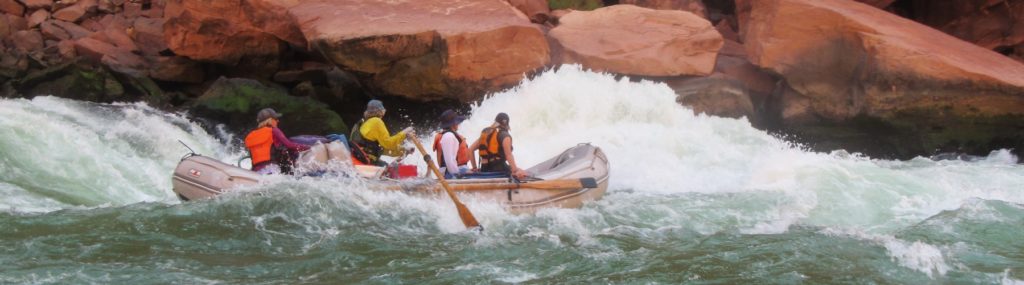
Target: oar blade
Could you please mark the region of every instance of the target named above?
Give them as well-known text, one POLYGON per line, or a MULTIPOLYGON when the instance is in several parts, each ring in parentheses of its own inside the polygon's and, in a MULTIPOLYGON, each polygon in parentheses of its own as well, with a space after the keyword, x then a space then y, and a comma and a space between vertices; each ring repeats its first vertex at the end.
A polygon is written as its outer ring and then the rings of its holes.
POLYGON ((597 188, 598 186, 596 179, 591 177, 587 177, 589 178, 583 178, 579 179, 580 183, 583 188, 597 188))
POLYGON ((464 204, 459 203, 456 206, 460 217, 467 228, 480 228, 482 231, 482 227, 469 210, 464 204))

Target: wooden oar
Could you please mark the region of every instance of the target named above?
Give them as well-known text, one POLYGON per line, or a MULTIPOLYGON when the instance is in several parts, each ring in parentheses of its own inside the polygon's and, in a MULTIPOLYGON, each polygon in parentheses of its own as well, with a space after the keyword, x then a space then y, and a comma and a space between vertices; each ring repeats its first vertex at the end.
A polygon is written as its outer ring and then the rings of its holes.
POLYGON ((579 179, 546 180, 517 183, 511 182, 487 183, 476 183, 450 184, 452 189, 458 191, 487 190, 527 189, 560 190, 566 190, 588 188, 596 188, 597 184, 595 178, 581 178, 579 179))
POLYGON ((459 201, 458 197, 454 193, 450 186, 444 178, 444 175, 439 170, 432 160, 431 156, 426 151, 417 138, 410 136, 408 138, 412 141, 420 152, 424 155, 424 159, 427 165, 436 176, 447 193, 454 203, 458 211, 460 217, 462 221, 467 228, 478 228, 482 231, 483 229, 473 215, 465 205, 459 201))
MULTIPOLYGON (((497 182, 493 181, 475 182, 468 182, 459 181, 459 183, 448 182, 449 188, 455 191, 489 191, 487 190, 502 191, 512 189, 530 189, 553 190, 571 190, 587 188, 597 188, 597 181, 593 178, 582 178, 578 179, 546 180, 516 183, 512 182, 497 182)), ((431 184, 425 185, 422 184, 418 185, 389 185, 385 189, 394 190, 421 189, 427 190, 436 189, 437 184, 431 184)))

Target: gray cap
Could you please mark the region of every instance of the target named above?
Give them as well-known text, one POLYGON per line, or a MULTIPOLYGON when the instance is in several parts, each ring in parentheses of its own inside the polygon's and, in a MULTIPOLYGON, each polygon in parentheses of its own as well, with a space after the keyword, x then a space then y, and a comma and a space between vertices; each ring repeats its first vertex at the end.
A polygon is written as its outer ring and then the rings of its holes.
POLYGON ((270 118, 280 118, 281 114, 277 113, 274 109, 270 108, 265 108, 261 110, 260 110, 257 115, 257 123, 260 123, 270 118))
POLYGON ((381 111, 385 110, 385 109, 382 102, 378 100, 372 100, 368 102, 367 106, 366 111, 370 112, 377 111, 381 111))

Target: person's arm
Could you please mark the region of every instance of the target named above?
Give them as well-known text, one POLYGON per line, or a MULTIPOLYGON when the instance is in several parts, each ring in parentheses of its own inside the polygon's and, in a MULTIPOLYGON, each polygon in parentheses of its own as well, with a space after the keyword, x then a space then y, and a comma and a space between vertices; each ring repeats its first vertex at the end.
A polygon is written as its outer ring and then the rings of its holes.
POLYGON ((454 134, 450 133, 445 133, 442 137, 440 143, 442 152, 444 157, 438 159, 443 159, 445 163, 446 167, 446 172, 453 175, 459 174, 459 168, 457 163, 458 141, 454 134))
POLYGON ((298 144, 291 141, 287 138, 279 128, 274 127, 272 130, 272 136, 274 141, 283 145, 287 148, 292 151, 303 151, 309 149, 309 147, 304 145, 298 144))
POLYGON ((406 139, 406 135, 403 131, 391 136, 384 122, 378 118, 372 118, 363 123, 368 130, 364 135, 364 137, 370 140, 375 140, 383 148, 386 155, 393 156, 401 156, 404 151, 401 147, 401 143, 406 139))
POLYGON ((476 157, 477 151, 480 145, 480 141, 478 137, 468 148, 469 154, 469 159, 473 170, 477 170, 478 168, 477 161, 476 157))
POLYGON ((512 153, 512 139, 510 136, 504 138, 502 143, 503 147, 503 151, 505 155, 506 160, 509 164, 511 172, 511 174, 517 178, 523 178, 527 176, 526 172, 518 167, 515 161, 514 157, 512 153))

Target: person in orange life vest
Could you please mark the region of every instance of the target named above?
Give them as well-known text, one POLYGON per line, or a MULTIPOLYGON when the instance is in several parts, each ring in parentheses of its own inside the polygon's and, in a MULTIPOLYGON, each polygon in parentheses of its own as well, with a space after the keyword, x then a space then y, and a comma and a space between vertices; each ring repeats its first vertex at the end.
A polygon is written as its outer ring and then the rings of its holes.
POLYGON ((471 171, 467 164, 471 163, 473 172, 477 169, 475 159, 467 146, 466 139, 457 133, 459 126, 466 117, 458 115, 455 111, 449 109, 442 113, 440 117, 440 126, 441 130, 435 137, 433 147, 436 153, 439 170, 444 174, 446 178, 455 178, 460 177, 471 171))
POLYGON ((480 171, 485 172, 500 172, 510 174, 515 177, 521 179, 529 175, 525 170, 519 168, 512 153, 513 148, 512 143, 512 139, 509 133, 509 116, 505 113, 499 113, 496 117, 494 123, 489 127, 481 131, 481 136, 468 148, 478 150, 480 157, 480 171))
POLYGON ((386 163, 380 160, 380 155, 387 155, 397 157, 412 151, 401 147, 407 135, 412 135, 412 128, 407 128, 392 136, 382 119, 386 112, 382 102, 378 100, 372 100, 368 102, 366 110, 364 113, 364 118, 354 125, 350 137, 350 143, 353 155, 357 162, 362 164, 371 165, 386 166, 386 163))
POLYGON ((310 147, 290 141, 278 127, 278 121, 281 115, 271 108, 265 108, 258 112, 257 117, 258 127, 247 135, 245 139, 246 146, 249 150, 252 161, 252 170, 264 174, 277 173, 285 170, 290 169, 291 165, 283 165, 286 161, 290 161, 290 157, 279 157, 286 154, 276 155, 272 155, 273 148, 283 149, 287 149, 289 155, 293 155, 300 151, 306 150, 310 147))

